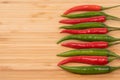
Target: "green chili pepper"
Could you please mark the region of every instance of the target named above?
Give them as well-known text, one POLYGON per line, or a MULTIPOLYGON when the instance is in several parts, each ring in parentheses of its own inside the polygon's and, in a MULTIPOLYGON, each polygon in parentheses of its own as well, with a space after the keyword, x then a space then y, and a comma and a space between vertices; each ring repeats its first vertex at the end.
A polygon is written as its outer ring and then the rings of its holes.
POLYGON ((112 27, 109 26, 103 23, 99 22, 85 22, 87 23, 82 23, 68 26, 63 26, 59 28, 68 29, 80 29, 93 28, 102 28, 115 29, 120 29, 120 28, 112 27))
POLYGON ((90 11, 92 12, 88 12, 79 14, 74 14, 62 15, 63 17, 72 18, 84 18, 98 16, 106 16, 107 18, 107 19, 120 20, 120 18, 106 14, 107 13, 102 12, 90 11))
POLYGON ((100 74, 109 73, 115 70, 120 69, 120 67, 104 66, 62 66, 64 65, 60 66, 61 68, 69 72, 70 72, 78 74, 82 74, 86 75, 91 74, 100 74))
POLYGON ((119 57, 120 59, 120 56, 116 54, 115 53, 110 51, 111 50, 103 49, 98 49, 95 48, 91 49, 84 49, 76 50, 72 50, 58 54, 57 56, 67 57, 74 56, 108 56, 119 57))
POLYGON ((69 35, 63 38, 56 43, 58 44, 64 41, 69 40, 76 40, 87 41, 91 41, 89 42, 94 41, 103 41, 110 42, 119 41, 120 39, 120 38, 115 38, 111 36, 104 34, 79 34, 75 35, 69 35))

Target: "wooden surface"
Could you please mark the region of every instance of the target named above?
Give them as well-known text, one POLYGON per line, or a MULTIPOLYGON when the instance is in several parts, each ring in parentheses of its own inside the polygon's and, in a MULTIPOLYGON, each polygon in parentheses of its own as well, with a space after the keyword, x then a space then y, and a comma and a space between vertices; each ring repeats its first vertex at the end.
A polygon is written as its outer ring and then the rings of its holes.
MULTIPOLYGON (((70 73, 64 71, 55 65, 61 60, 65 58, 57 57, 56 54, 57 54, 64 51, 70 50, 69 48, 65 48, 60 46, 56 44, 56 41, 60 39, 62 37, 66 35, 64 34, 59 34, 60 29, 59 31, 58 27, 63 24, 59 24, 58 21, 63 18, 59 17, 65 10, 71 7, 76 5, 87 4, 97 4, 105 6, 111 6, 120 4, 120 0, 0 0, 0 80, 101 80, 101 78, 105 80, 120 80, 120 70, 115 71, 109 74, 97 75, 78 75, 70 73)), ((110 14, 113 15, 120 17, 120 6, 119 8, 116 8, 109 10, 104 11, 110 14)), ((107 49, 113 50, 111 51, 118 53, 120 56, 120 45, 116 45, 109 48, 107 49)), ((112 26, 116 26, 120 27, 120 22, 116 21, 112 21, 110 20, 105 23, 112 26)), ((115 37, 120 37, 120 31, 113 31, 115 32, 110 32, 109 35, 111 35, 115 37)), ((112 62, 108 65, 116 66, 120 66, 120 60, 116 60, 112 62)), ((79 64, 75 64, 73 65, 77 65, 79 64)))

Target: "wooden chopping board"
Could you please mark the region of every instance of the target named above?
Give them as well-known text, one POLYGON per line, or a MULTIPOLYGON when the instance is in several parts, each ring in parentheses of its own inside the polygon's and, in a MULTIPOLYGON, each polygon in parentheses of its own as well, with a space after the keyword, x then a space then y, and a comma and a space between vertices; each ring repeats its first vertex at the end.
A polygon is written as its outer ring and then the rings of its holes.
MULTIPOLYGON (((73 6, 85 4, 96 4, 104 6, 109 6, 118 5, 120 4, 120 0, 0 0, 0 80, 101 80, 101 78, 105 80, 120 80, 120 70, 118 70, 108 74, 96 75, 78 75, 66 72, 55 65, 61 60, 65 58, 57 57, 56 54, 57 54, 64 51, 70 50, 69 48, 65 48, 60 46, 56 44, 57 41, 64 36, 66 35, 64 34, 59 34, 59 30, 58 28, 63 24, 59 24, 58 21, 63 18, 59 16, 67 9, 73 6)), ((104 11, 109 14, 114 15, 120 17, 120 7, 109 10, 104 11)), ((114 46, 108 48, 108 49, 120 55, 120 45, 116 45, 114 46)), ((118 21, 114 21, 110 20, 105 23, 111 26, 120 27, 120 22, 118 21)), ((113 31, 115 32, 110 32, 109 35, 116 37, 120 37, 120 31, 113 31)), ((116 60, 107 65, 116 66, 120 66, 120 60, 116 60)), ((82 65, 84 64, 79 64, 82 65)))

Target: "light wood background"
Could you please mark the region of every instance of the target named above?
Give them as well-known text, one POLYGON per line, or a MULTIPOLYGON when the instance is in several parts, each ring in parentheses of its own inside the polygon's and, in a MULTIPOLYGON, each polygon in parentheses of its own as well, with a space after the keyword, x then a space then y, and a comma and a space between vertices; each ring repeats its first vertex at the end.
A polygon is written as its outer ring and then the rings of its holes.
MULTIPOLYGON (((120 70, 115 71, 109 74, 97 75, 78 75, 70 73, 64 71, 55 65, 61 60, 65 58, 57 57, 56 54, 57 54, 64 51, 70 50, 69 48, 65 48, 60 46, 56 44, 56 41, 60 39, 62 37, 66 35, 64 34, 59 34, 60 29, 59 31, 58 27, 63 24, 59 24, 58 21, 63 18, 59 17, 65 10, 71 7, 76 5, 89 4, 96 4, 106 6, 111 6, 120 4, 120 0, 0 0, 0 80, 101 80, 101 78, 105 80, 120 80, 120 70)), ((119 8, 116 8, 109 10, 104 11, 110 14, 113 15, 120 17, 120 6, 119 8)), ((120 45, 116 45, 109 48, 111 50, 116 53, 120 54, 120 45)), ((120 27, 120 22, 118 21, 112 21, 110 20, 105 23, 114 26, 120 27)), ((110 32, 109 35, 111 35, 115 37, 120 37, 120 31, 113 31, 115 32, 110 32)), ((116 66, 120 66, 120 60, 116 60, 112 62, 108 65, 116 66)))

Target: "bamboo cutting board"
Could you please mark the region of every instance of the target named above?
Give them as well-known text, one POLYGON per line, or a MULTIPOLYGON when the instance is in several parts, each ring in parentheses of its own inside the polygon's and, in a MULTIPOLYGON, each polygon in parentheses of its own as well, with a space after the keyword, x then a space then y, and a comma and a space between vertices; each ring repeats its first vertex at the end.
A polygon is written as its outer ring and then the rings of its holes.
MULTIPOLYGON (((60 16, 65 10, 71 7, 76 5, 87 4, 96 4, 106 6, 120 5, 120 0, 0 0, 0 80, 101 80, 101 78, 105 80, 120 80, 120 70, 115 71, 109 74, 97 75, 78 75, 66 72, 55 65, 61 60, 65 58, 57 57, 56 54, 57 54, 64 51, 70 50, 69 48, 65 48, 60 46, 56 44, 57 40, 58 40, 64 36, 66 35, 64 34, 59 34, 60 29, 59 31, 58 27, 62 25, 57 22, 61 19, 62 19, 60 16)), ((120 17, 120 6, 119 8, 115 8, 110 10, 106 10, 105 12, 110 14, 113 15, 120 17)), ((116 45, 109 48, 108 49, 113 51, 120 55, 120 45, 116 45)), ((117 27, 120 27, 120 22, 116 21, 112 21, 110 20, 106 22, 106 24, 117 27)), ((115 37, 120 37, 120 31, 113 31, 115 32, 110 32, 109 35, 111 35, 115 37)), ((116 66, 120 66, 120 60, 116 60, 112 62, 108 65, 116 66)))

